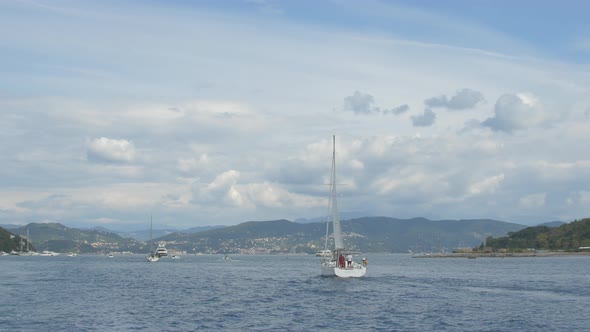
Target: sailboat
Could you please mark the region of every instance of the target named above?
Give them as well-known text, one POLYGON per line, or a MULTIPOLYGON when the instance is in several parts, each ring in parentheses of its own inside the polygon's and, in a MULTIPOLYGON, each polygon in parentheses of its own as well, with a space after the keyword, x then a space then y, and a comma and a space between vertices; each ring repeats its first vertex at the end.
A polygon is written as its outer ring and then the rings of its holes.
POLYGON ((26 241, 26 252, 23 252, 22 249, 20 255, 23 256, 38 256, 41 255, 37 252, 31 250, 30 246, 31 242, 29 234, 29 229, 27 226, 26 241))
POLYGON ((152 218, 150 214, 150 253, 147 258, 148 262, 157 262, 159 259, 158 255, 153 252, 153 246, 152 227, 152 218))
MULTIPOLYGON (((365 263, 361 264, 357 262, 352 261, 352 253, 345 252, 338 210, 336 185, 335 140, 335 136, 333 136, 333 149, 330 185, 330 191, 328 209, 331 214, 328 218, 326 225, 325 252, 329 251, 328 244, 330 220, 333 227, 334 246, 331 251, 332 255, 323 258, 321 265, 321 276, 334 276, 344 278, 359 277, 363 277, 367 271, 365 263), (347 261, 345 257, 349 257, 350 261, 347 261)), ((366 262, 365 258, 363 261, 366 262)))

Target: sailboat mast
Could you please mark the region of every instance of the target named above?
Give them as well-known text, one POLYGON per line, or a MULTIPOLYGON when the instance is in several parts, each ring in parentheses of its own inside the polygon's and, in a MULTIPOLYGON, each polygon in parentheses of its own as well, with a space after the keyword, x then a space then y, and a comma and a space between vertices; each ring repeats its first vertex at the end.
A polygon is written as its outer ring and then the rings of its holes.
POLYGON ((153 244, 152 227, 152 216, 150 213, 150 254, 153 253, 153 244))
POLYGON ((327 217, 326 228, 325 243, 324 250, 327 250, 328 248, 329 229, 330 219, 329 215, 331 202, 330 204, 331 199, 331 195, 330 194, 328 205, 328 213, 325 215, 329 216, 327 217))
POLYGON ((339 217, 337 200, 336 181, 336 176, 335 139, 335 135, 333 135, 333 156, 332 165, 331 188, 332 209, 333 208, 332 214, 334 233, 334 240, 335 250, 340 250, 344 249, 341 227, 339 217))

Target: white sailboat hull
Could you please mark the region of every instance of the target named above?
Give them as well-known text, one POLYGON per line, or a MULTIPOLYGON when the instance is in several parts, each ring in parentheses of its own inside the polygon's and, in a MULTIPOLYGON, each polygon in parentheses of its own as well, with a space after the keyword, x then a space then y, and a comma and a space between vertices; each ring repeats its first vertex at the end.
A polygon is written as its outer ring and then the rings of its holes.
POLYGON ((58 256, 61 254, 56 252, 46 250, 44 251, 43 251, 38 255, 43 256, 58 256))
POLYGON ((353 278, 357 278, 365 276, 367 271, 366 267, 354 262, 352 268, 341 268, 337 266, 336 262, 331 261, 329 262, 323 262, 321 266, 321 275, 327 277, 353 278))
POLYGON ((147 258, 148 262, 157 262, 159 259, 159 257, 155 256, 148 256, 147 258))
POLYGON ((349 269, 337 268, 334 269, 336 276, 342 278, 357 278, 365 276, 367 271, 365 267, 363 266, 357 266, 359 267, 354 267, 349 269))

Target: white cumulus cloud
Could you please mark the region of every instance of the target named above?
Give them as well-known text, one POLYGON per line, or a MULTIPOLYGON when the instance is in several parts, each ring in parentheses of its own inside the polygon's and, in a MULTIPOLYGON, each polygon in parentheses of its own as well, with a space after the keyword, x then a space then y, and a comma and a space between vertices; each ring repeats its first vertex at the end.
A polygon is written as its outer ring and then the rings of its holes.
POLYGON ((90 141, 87 145, 87 156, 89 160, 103 162, 131 162, 135 160, 136 152, 133 142, 122 139, 113 139, 102 137, 90 141))
POLYGON ((497 131, 512 132, 520 130, 543 125, 559 118, 559 114, 546 111, 544 107, 533 94, 506 94, 501 96, 496 102, 494 110, 494 116, 483 121, 482 125, 489 127, 493 130, 497 131))

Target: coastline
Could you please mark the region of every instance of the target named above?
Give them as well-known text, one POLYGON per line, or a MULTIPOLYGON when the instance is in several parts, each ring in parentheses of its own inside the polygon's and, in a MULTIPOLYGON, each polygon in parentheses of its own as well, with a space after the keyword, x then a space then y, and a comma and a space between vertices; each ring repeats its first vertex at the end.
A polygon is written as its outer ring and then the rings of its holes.
POLYGON ((536 252, 514 253, 438 253, 426 254, 412 255, 412 258, 466 258, 470 259, 477 258, 501 258, 524 257, 549 257, 572 256, 590 256, 590 251, 576 252, 552 251, 545 252, 536 252))

